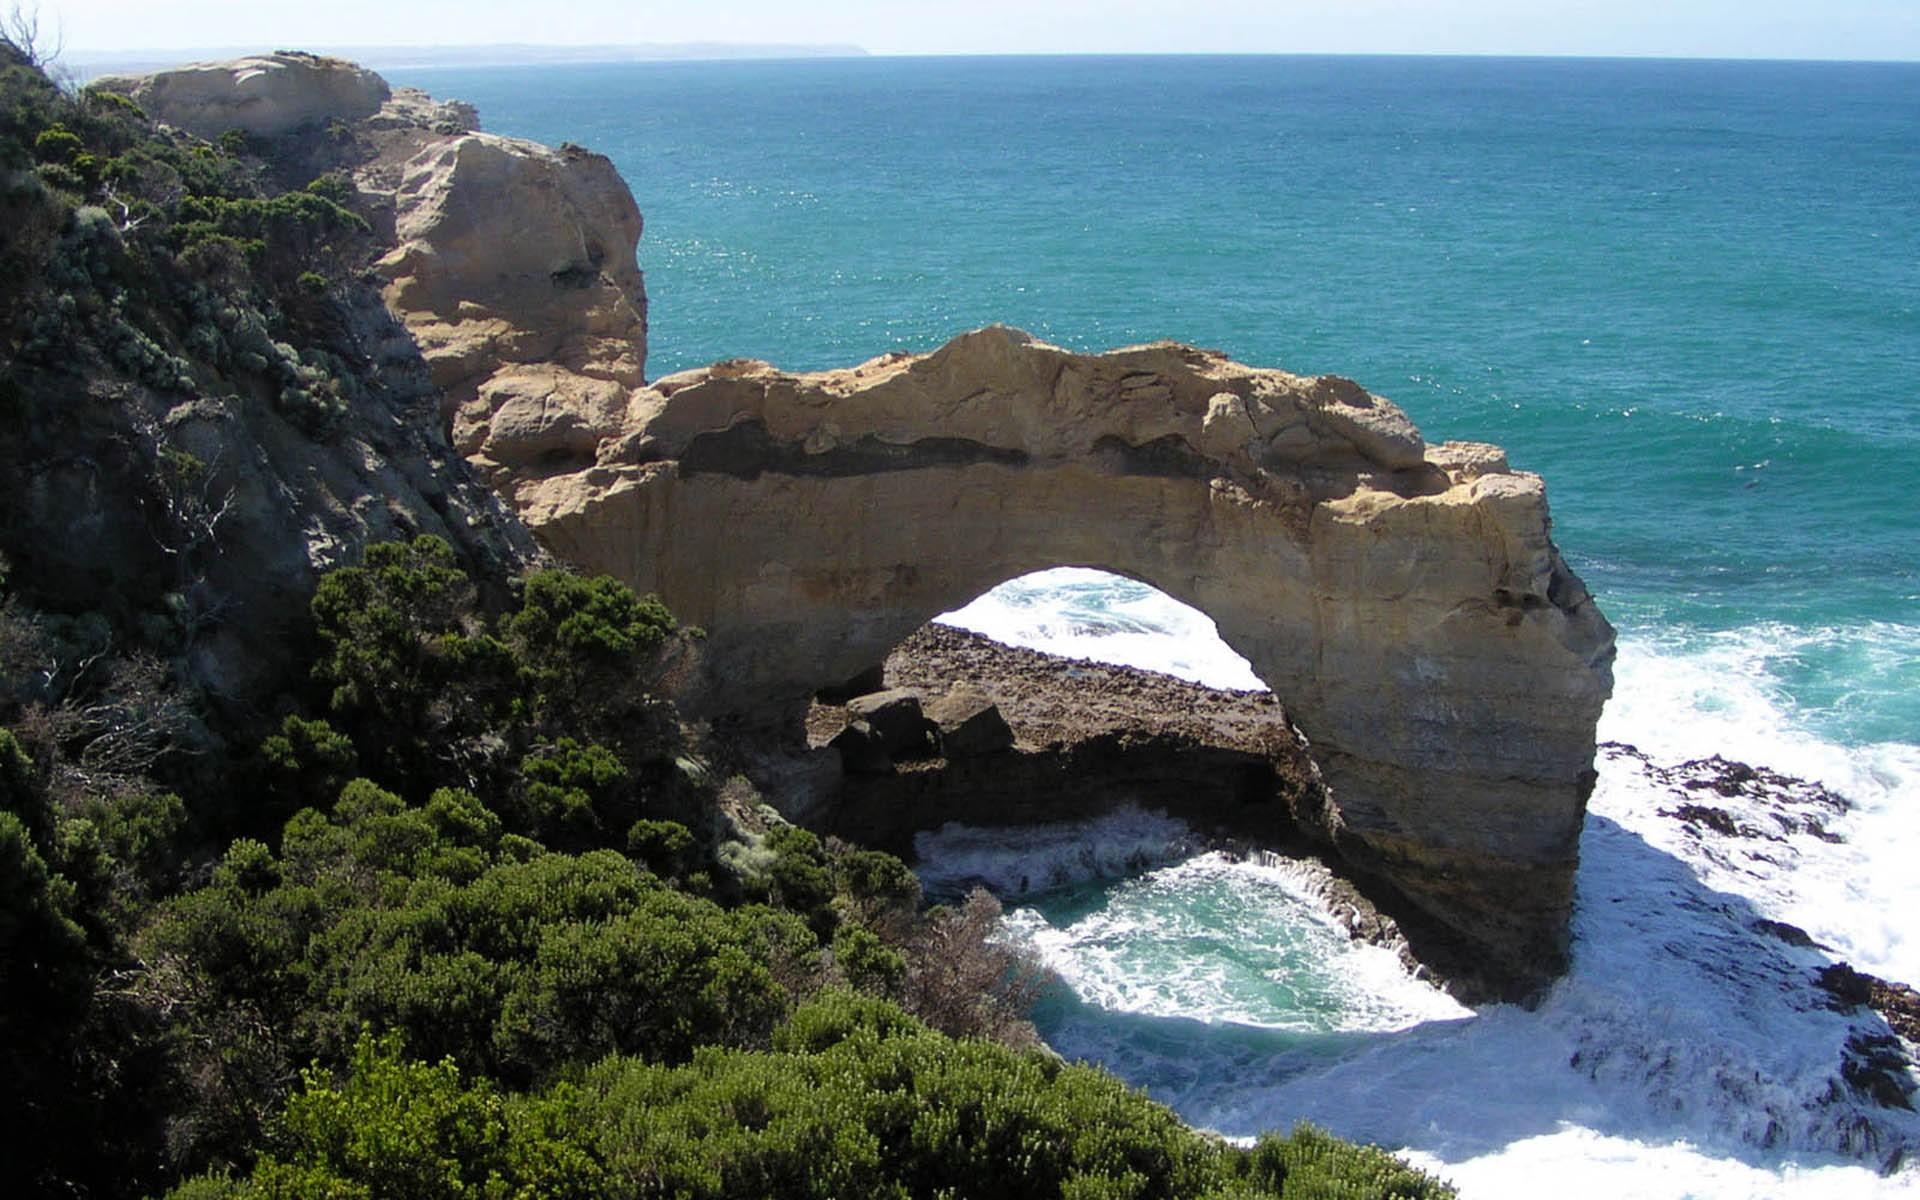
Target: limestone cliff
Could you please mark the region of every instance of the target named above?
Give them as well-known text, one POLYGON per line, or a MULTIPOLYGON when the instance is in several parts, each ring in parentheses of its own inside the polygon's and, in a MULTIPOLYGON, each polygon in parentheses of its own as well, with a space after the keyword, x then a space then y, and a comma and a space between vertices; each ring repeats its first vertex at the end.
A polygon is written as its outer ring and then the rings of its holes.
MULTIPOLYGON (((640 382, 645 350, 644 291, 633 253, 642 224, 632 196, 604 157, 479 133, 471 106, 440 102, 339 59, 286 51, 94 82, 94 90, 127 96, 171 143, 229 176, 212 198, 182 197, 182 178, 158 166, 118 183, 117 199, 146 209, 80 211, 85 228, 47 236, 35 254, 81 264, 121 255, 123 243, 157 237, 180 202, 219 234, 173 264, 178 238, 148 257, 167 269, 128 288, 109 273, 83 284, 79 320, 56 320, 18 364, 30 403, 20 445, 0 447, 0 461, 20 463, 0 492, 7 505, 0 543, 48 612, 101 613, 181 661, 198 690, 248 711, 272 688, 319 571, 355 560, 364 542, 428 532, 446 537, 484 579, 506 580, 540 557, 532 538, 462 460, 484 446, 451 446, 448 421, 478 402, 491 422, 528 445, 567 440, 603 393, 620 397, 640 382), (265 262, 219 264, 223 237, 274 236, 247 221, 298 221, 297 213, 263 207, 276 194, 316 205, 309 182, 367 224, 320 249, 311 236, 283 279, 265 262), (147 363, 123 379, 127 346, 147 363), (220 147, 191 147, 192 136, 220 140, 220 147), (126 320, 91 321, 93 307, 126 320)), ((60 314, 52 292, 19 297, 18 308, 60 314)), ((249 252, 273 258, 278 242, 249 252)), ((30 263, 27 280, 53 269, 30 263)))
POLYGON ((363 191, 382 195, 392 206, 396 247, 378 262, 388 304, 407 324, 445 394, 455 439, 464 453, 492 477, 594 444, 608 420, 623 411, 626 394, 642 381, 646 349, 645 294, 635 255, 643 220, 628 189, 606 158, 570 146, 557 150, 482 133, 464 133, 431 141, 402 163, 385 154, 356 174, 363 191))
POLYGON ((375 266, 389 308, 403 321, 442 392, 456 442, 484 470, 511 469, 589 444, 643 375, 646 351, 646 296, 635 256, 643 220, 628 187, 605 157, 568 144, 558 149, 480 132, 475 110, 458 102, 435 102, 417 89, 391 89, 379 76, 340 60, 286 52, 96 82, 130 97, 161 121, 209 138, 231 128, 270 141, 269 155, 283 172, 296 163, 309 174, 335 168, 347 171, 355 187, 355 206, 371 218, 384 249, 375 266))

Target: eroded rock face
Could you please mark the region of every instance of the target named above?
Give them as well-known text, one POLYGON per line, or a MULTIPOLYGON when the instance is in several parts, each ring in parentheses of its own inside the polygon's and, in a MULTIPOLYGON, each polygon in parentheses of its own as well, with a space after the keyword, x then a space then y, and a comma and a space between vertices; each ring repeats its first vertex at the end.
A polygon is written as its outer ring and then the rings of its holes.
POLYGON ((1079 355, 1002 327, 969 332, 930 355, 890 355, 847 370, 794 376, 757 362, 731 362, 666 378, 632 393, 617 429, 594 415, 598 444, 499 480, 517 509, 558 556, 660 594, 684 620, 708 629, 709 710, 732 711, 792 702, 870 665, 919 625, 1009 578, 1059 564, 1105 568, 1145 581, 1206 612, 1283 700, 1312 745, 1333 796, 1327 811, 1301 815, 1352 863, 1488 954, 1499 992, 1521 995, 1563 967, 1578 836, 1592 778, 1595 721, 1611 687, 1613 632, 1551 542, 1544 484, 1485 445, 1428 446, 1399 409, 1346 380, 1251 368, 1206 351, 1166 343, 1079 355))
POLYGON ((397 245, 380 263, 390 307, 402 315, 447 394, 456 440, 467 455, 487 468, 519 469, 591 447, 621 424, 628 393, 641 382, 645 356, 645 296, 634 253, 643 225, 634 199, 607 158, 576 148, 558 150, 482 133, 469 133, 429 143, 406 162, 392 191, 397 245))
POLYGON ((107 76, 91 85, 127 95, 156 119, 209 140, 232 128, 254 135, 272 137, 335 121, 352 122, 375 115, 389 98, 391 89, 378 74, 342 60, 294 52, 280 52, 221 62, 196 64, 141 76, 107 76))
MULTIPOLYGON (((530 534, 450 446, 436 390, 419 348, 372 287, 343 273, 325 304, 327 337, 312 340, 342 363, 343 410, 321 423, 295 419, 249 380, 195 354, 195 388, 160 391, 115 377, 76 353, 73 373, 41 381, 53 419, 36 420, 25 463, 9 464, 0 499, 35 576, 50 595, 93 597, 122 623, 145 620, 157 645, 178 644, 181 675, 235 722, 251 723, 271 712, 271 697, 286 686, 317 577, 324 571, 357 562, 367 543, 426 534, 443 537, 482 580, 505 580, 544 560, 530 534), (154 471, 152 463, 164 451, 195 465, 183 476, 154 471)), ((296 188, 324 171, 354 171, 377 183, 429 147, 454 143, 474 127, 471 107, 435 103, 411 88, 392 91, 377 75, 340 60, 282 52, 99 82, 133 97, 158 120, 206 137, 242 128, 269 177, 296 188)), ((377 187, 349 201, 390 237, 377 187)))
POLYGON ((158 119, 210 138, 229 128, 296 142, 303 131, 338 129, 324 156, 275 145, 268 156, 345 169, 357 187, 353 206, 371 219, 387 250, 376 264, 388 306, 403 322, 439 386, 455 445, 490 478, 592 454, 600 439, 623 428, 628 396, 642 382, 646 351, 646 296, 635 256, 643 219, 626 184, 607 158, 568 144, 559 148, 478 132, 478 116, 469 104, 434 100, 416 89, 391 89, 378 75, 341 60, 296 53, 280 53, 100 82, 132 97, 158 119))

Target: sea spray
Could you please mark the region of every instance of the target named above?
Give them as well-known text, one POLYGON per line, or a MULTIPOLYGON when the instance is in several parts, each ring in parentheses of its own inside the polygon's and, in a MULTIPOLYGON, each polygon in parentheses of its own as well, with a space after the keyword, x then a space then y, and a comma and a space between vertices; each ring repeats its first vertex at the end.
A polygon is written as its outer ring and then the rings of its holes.
MULTIPOLYGON (((1813 976, 1838 956, 1907 979, 1903 909, 1873 902, 1916 885, 1893 868, 1908 851, 1915 748, 1898 743, 1843 747, 1797 723, 1770 668, 1782 647, 1758 636, 1699 638, 1684 648, 1629 636, 1621 647, 1619 694, 1601 730, 1620 744, 1603 748, 1578 877, 1573 968, 1534 1011, 1494 1005, 1469 1016, 1386 960, 1357 973, 1319 893, 1286 870, 1206 855, 1179 858, 1183 840, 1145 814, 1121 813, 1107 826, 1050 828, 1041 839, 951 831, 922 847, 923 860, 968 843, 966 874, 1006 884, 1014 863, 1031 887, 1036 864, 1081 863, 1079 870, 1042 870, 1065 890, 1011 905, 1006 929, 1035 949, 1064 982, 1036 1016, 1056 1050, 1107 1065, 1203 1126, 1241 1137, 1303 1118, 1399 1149, 1464 1185, 1467 1197, 1534 1195, 1545 1177, 1568 1195, 1874 1197, 1920 1191, 1920 1172, 1888 1170, 1920 1146, 1920 1119, 1875 1104, 1848 1084, 1842 1067, 1851 1037, 1884 1029, 1869 1011, 1837 1012, 1813 976), (1684 766, 1715 753, 1805 775, 1827 787, 1764 778, 1714 786, 1714 768, 1684 766), (1228 891, 1258 912, 1191 901, 1210 874, 1267 870, 1270 879, 1235 878, 1228 891), (1122 881, 1114 874, 1150 842, 1167 863, 1122 881), (1295 950, 1291 974, 1263 969, 1258 957, 1285 942, 1295 950), (1806 928, 1817 944, 1794 945, 1773 922, 1806 928), (1285 924, 1286 938, 1254 931, 1285 924)), ((973 626, 1012 642, 1057 649, 1048 631, 1067 629, 1073 654, 1153 668, 1152 629, 1180 630, 1159 661, 1216 661, 1224 648, 1194 647, 1195 619, 1172 599, 1120 579, 1105 598, 1092 571, 1033 575, 971 607, 973 626), (1088 620, 1119 605, 1128 620, 1103 637, 1088 620)))
POLYGON ((1197 852, 1202 843, 1183 821, 1128 805, 1091 822, 1028 825, 998 829, 977 828, 954 823, 916 835, 915 850, 922 885, 933 898, 955 899, 978 885, 1007 900, 1091 881, 1118 879, 1181 860, 1197 852))
MULTIPOLYGON (((1762 838, 1704 839, 1661 813, 1676 808, 1675 796, 1628 780, 1645 773, 1635 756, 1602 751, 1602 780, 1622 780, 1605 793, 1617 819, 1662 849, 1683 859, 1708 883, 1746 896, 1770 918, 1801 926, 1835 954, 1866 970, 1902 981, 1920 980, 1920 936, 1913 919, 1920 907, 1920 753, 1920 745, 1885 740, 1846 745, 1807 728, 1780 677, 1778 664, 1797 662, 1812 634, 1772 627, 1716 635, 1623 640, 1616 668, 1617 688, 1600 722, 1600 737, 1633 747, 1656 766, 1716 755, 1815 781, 1846 801, 1847 808, 1821 825, 1826 838, 1806 829, 1782 830, 1772 813, 1754 810, 1741 795, 1707 797, 1742 825, 1767 831, 1762 838)), ((1912 641, 1911 630, 1883 631, 1895 646, 1912 641)))
POLYGON ((1212 619, 1145 584, 1094 569, 1061 567, 1026 575, 1001 585, 960 609, 938 617, 941 622, 988 636, 1005 644, 1155 671, 1225 690, 1268 690, 1245 659, 1223 642, 1212 619))

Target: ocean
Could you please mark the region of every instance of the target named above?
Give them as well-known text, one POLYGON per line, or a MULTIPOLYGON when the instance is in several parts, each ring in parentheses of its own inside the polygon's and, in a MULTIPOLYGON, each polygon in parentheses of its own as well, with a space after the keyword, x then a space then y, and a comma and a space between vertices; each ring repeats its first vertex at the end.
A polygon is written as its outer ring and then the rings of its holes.
MULTIPOLYGON (((1061 976, 1037 1020, 1056 1049, 1105 1064, 1201 1125, 1237 1137, 1306 1119, 1404 1151, 1477 1197, 1569 1196, 1873 1196, 1920 1193, 1920 1168, 1888 1169, 1920 1147, 1920 1119, 1832 1090, 1845 1021, 1805 999, 1804 978, 1829 961, 1920 983, 1920 506, 1909 473, 1920 458, 1920 65, 1396 58, 1027 57, 589 65, 390 71, 392 80, 477 103, 486 129, 611 155, 647 215, 640 255, 651 297, 650 376, 737 356, 811 370, 934 345, 994 320, 1080 350, 1173 337, 1295 372, 1344 374, 1403 406, 1430 438, 1492 441, 1548 480, 1558 544, 1620 630, 1621 655, 1601 737, 1636 748, 1607 750, 1583 841, 1572 973, 1535 1009, 1467 1009, 1333 930, 1300 866, 1208 856, 1161 816, 1124 810, 1096 825, 1016 838, 953 828, 921 845, 929 886, 1025 875, 1059 885, 1009 902, 1008 934, 1030 944, 1061 976), (1675 804, 1662 773, 1714 753, 1820 781, 1851 803, 1818 838, 1779 816, 1791 798, 1728 808, 1763 837, 1702 839, 1659 811, 1675 804), (1800 925, 1817 944, 1801 950, 1751 931, 1761 918, 1800 925)), ((1077 567, 1010 582, 949 619, 1016 643, 1176 672, 1223 687, 1260 686, 1204 618, 1139 584, 1077 567)))

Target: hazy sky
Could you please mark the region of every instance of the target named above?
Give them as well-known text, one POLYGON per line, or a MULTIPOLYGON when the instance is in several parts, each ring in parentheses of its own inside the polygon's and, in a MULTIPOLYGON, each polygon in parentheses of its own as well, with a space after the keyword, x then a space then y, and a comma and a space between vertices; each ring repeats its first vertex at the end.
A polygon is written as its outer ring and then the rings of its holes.
POLYGON ((855 42, 877 53, 1143 52, 1406 52, 1920 59, 1920 0, 1058 0, 969 0, 965 3, 910 3, 879 0, 763 0, 651 3, 640 0, 49 0, 37 0, 44 26, 61 26, 67 53, 213 46, 280 47, 457 43, 616 43, 692 41, 855 42))

